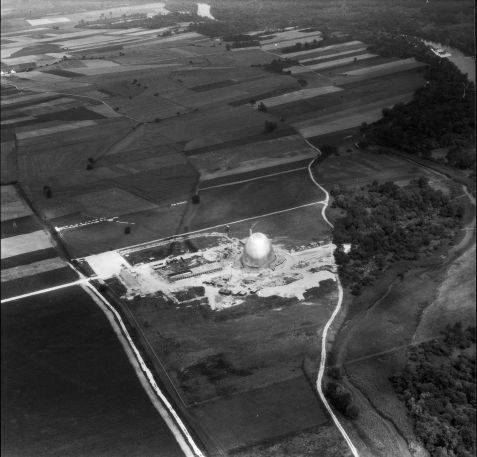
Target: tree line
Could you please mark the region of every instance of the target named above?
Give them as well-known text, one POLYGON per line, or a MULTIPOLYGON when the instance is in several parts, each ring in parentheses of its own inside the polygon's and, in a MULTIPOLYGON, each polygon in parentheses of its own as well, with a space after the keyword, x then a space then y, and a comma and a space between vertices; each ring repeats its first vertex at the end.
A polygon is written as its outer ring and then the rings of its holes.
POLYGON ((451 326, 449 324, 442 333, 442 338, 413 347, 408 352, 406 365, 398 374, 390 378, 394 388, 401 400, 405 402, 408 413, 412 420, 416 437, 421 441, 432 457, 468 457, 475 456, 476 448, 476 435, 475 431, 476 419, 475 342, 475 327, 464 328, 459 322, 451 326))
POLYGON ((424 72, 425 85, 415 92, 413 100, 406 104, 400 103, 389 109, 383 109, 383 118, 371 125, 363 125, 361 131, 363 144, 371 143, 398 149, 421 156, 431 158, 433 149, 444 148, 448 149, 446 161, 449 165, 460 168, 471 168, 475 171, 475 149, 471 147, 475 142, 475 86, 454 64, 447 59, 438 57, 420 40, 405 36, 392 36, 388 34, 376 34, 368 50, 386 57, 390 56, 402 58, 414 57, 428 65, 424 72))
POLYGON ((334 254, 340 276, 344 284, 349 287, 354 295, 359 295, 363 287, 372 283, 392 263, 401 259, 414 260, 435 250, 445 242, 453 239, 457 231, 461 227, 464 208, 451 201, 450 197, 439 190, 435 190, 430 186, 427 177, 421 177, 402 188, 391 181, 380 184, 376 181, 360 189, 345 191, 336 186, 332 190, 333 200, 332 207, 344 210, 346 214, 336 220, 333 232, 333 242, 337 247, 334 254), (343 245, 348 243, 352 246, 349 252, 345 252, 343 245))

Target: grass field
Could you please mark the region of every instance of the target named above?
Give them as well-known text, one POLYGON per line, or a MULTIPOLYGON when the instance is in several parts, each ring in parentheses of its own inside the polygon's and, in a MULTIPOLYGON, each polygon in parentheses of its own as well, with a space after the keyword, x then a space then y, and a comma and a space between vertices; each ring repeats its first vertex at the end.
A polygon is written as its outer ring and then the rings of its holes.
POLYGON ((211 226, 224 224, 229 222, 261 215, 290 208, 308 203, 321 201, 324 197, 323 192, 316 188, 310 180, 306 169, 296 172, 239 184, 205 190, 201 192, 201 204, 193 207, 192 213, 186 216, 187 225, 191 231, 211 226))
MULTIPOLYGON (((131 233, 126 235, 124 231, 125 224, 110 222, 102 222, 62 231, 61 235, 73 256, 80 257, 110 249, 116 249, 156 239, 164 238, 191 231, 206 229, 213 226, 223 230, 226 224, 244 219, 254 218, 277 211, 285 210, 304 204, 321 201, 325 195, 312 184, 306 169, 273 177, 201 191, 201 201, 199 205, 193 205, 190 201, 174 206, 162 206, 155 209, 124 214, 120 217, 120 221, 127 222, 131 227, 131 233), (252 207, 246 203, 250 201, 256 202, 252 207), (268 195, 275 195, 272 200, 268 195)), ((303 213, 314 225, 300 227, 301 209, 297 210, 296 218, 287 213, 282 217, 274 216, 264 224, 272 229, 270 233, 279 237, 275 230, 285 235, 280 226, 285 230, 288 226, 297 232, 297 238, 320 237, 322 233, 327 233, 327 228, 320 220, 320 208, 311 206, 303 213)), ((66 214, 67 206, 63 215, 50 221, 56 226, 61 227, 88 221, 88 217, 80 213, 66 214)), ((254 221, 245 222, 242 229, 245 237, 250 226, 254 221)))
POLYGON ((200 420, 203 427, 209 430, 213 430, 214 439, 220 443, 221 448, 231 450, 248 446, 275 438, 294 434, 303 430, 322 425, 328 421, 327 414, 321 408, 318 400, 309 382, 302 375, 297 377, 260 388, 214 400, 194 407, 192 411, 200 420))
POLYGON ((119 456, 140 457, 159 455, 170 457, 178 457, 183 455, 170 432, 151 403, 139 382, 117 338, 105 317, 88 295, 77 287, 2 305, 2 454, 14 456, 72 456, 87 455, 93 457, 119 456))
POLYGON ((367 184, 375 180, 379 182, 394 181, 398 181, 403 185, 411 179, 416 179, 421 176, 427 176, 431 183, 447 182, 446 178, 427 171, 416 165, 399 158, 382 154, 377 154, 361 151, 356 151, 352 153, 341 153, 340 156, 332 156, 320 163, 313 169, 317 180, 328 189, 331 189, 334 185, 338 185, 344 188, 350 188, 367 184))
MULTIPOLYGON (((198 169, 201 175, 201 181, 209 181, 219 177, 229 176, 232 181, 235 175, 249 171, 255 171, 259 169, 264 169, 262 174, 268 174, 268 169, 272 170, 277 164, 298 162, 307 159, 311 160, 317 153, 305 143, 302 138, 297 135, 291 135, 270 140, 266 140, 234 147, 225 148, 192 156, 190 156, 191 163, 198 169)), ((205 184, 200 187, 205 187, 211 184, 205 184)))
POLYGON ((228 449, 284 435, 326 422, 326 417, 318 404, 310 386, 303 376, 301 365, 305 356, 316 362, 319 352, 319 335, 336 299, 336 291, 333 285, 321 286, 306 294, 306 304, 294 299, 283 299, 276 297, 261 299, 250 296, 244 304, 218 312, 209 311, 202 303, 178 307, 160 297, 140 299, 129 304, 146 336, 161 359, 185 401, 192 404, 191 410, 221 447, 228 449), (232 408, 235 414, 227 414, 232 408))

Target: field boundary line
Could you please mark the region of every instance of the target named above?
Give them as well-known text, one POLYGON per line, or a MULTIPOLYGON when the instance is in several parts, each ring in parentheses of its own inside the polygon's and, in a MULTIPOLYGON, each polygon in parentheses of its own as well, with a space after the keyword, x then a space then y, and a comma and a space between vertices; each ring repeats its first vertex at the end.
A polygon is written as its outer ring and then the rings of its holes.
MULTIPOLYGON (((321 341, 321 355, 320 364, 316 384, 319 396, 330 416, 346 442, 354 457, 359 457, 359 453, 345 430, 334 413, 323 392, 323 378, 326 367, 327 351, 326 353, 327 337, 328 331, 341 308, 343 297, 343 289, 339 278, 339 274, 335 274, 335 278, 338 286, 338 300, 335 308, 330 318, 323 329, 321 341)), ((313 159, 308 166, 309 175, 313 183, 325 192, 326 198, 322 210, 322 217, 332 229, 334 226, 327 218, 325 213, 329 203, 329 194, 314 178, 311 168, 316 159, 313 159)), ((309 141, 305 139, 306 142, 321 155, 321 151, 316 147, 312 145, 309 141)))
POLYGON ((86 282, 84 288, 104 312, 104 303, 111 314, 105 313, 121 341, 125 350, 130 356, 130 350, 133 353, 135 362, 139 363, 140 371, 136 367, 136 372, 141 381, 146 381, 156 395, 155 401, 150 397, 152 402, 169 428, 184 453, 188 457, 205 457, 205 456, 194 441, 184 424, 170 403, 157 384, 152 373, 147 366, 132 339, 121 317, 115 308, 89 282, 86 282))
MULTIPOLYGON (((120 252, 121 254, 125 254, 143 249, 155 247, 156 244, 165 241, 174 239, 180 237, 184 237, 206 231, 215 229, 226 226, 264 217, 283 213, 299 209, 324 203, 324 200, 317 201, 308 203, 294 207, 259 215, 230 222, 225 222, 221 224, 192 231, 183 233, 180 233, 166 237, 138 244, 116 249, 116 252, 120 252)), ((75 258, 75 260, 80 260, 85 258, 88 256, 75 258)))
POLYGON ((91 279, 95 279, 95 276, 89 278, 82 278, 70 283, 63 284, 44 289, 37 290, 32 292, 16 296, 3 299, 0 300, 1 304, 26 298, 33 296, 39 295, 50 292, 87 283, 91 279))
MULTIPOLYGON (((297 168, 269 174, 247 179, 221 184, 211 186, 200 188, 199 187, 199 191, 206 190, 223 187, 253 181, 267 178, 280 175, 299 171, 307 169, 307 167, 299 167, 301 168, 297 168)), ((217 177, 219 178, 215 178, 213 179, 218 179, 222 177, 217 177)))

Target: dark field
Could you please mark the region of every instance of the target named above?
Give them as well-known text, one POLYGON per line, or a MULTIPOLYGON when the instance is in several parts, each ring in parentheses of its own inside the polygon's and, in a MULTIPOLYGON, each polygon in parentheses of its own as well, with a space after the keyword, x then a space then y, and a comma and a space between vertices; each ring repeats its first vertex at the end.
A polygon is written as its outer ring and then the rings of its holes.
POLYGON ((200 193, 201 201, 199 205, 195 205, 192 209, 193 213, 186 219, 190 231, 223 224, 246 218, 250 218, 269 213, 290 208, 308 203, 320 201, 325 198, 323 192, 315 186, 310 179, 307 170, 299 171, 234 185, 206 190, 200 193))
POLYGON ((262 442, 266 440, 296 433, 309 428, 325 424, 328 420, 327 414, 320 404, 312 387, 305 377, 302 375, 295 378, 243 393, 215 400, 196 406, 192 410, 206 429, 214 431, 214 437, 220 444, 222 448, 229 450, 262 442))
POLYGON ((108 456, 143 457, 151 456, 178 457, 183 455, 168 429, 154 408, 138 380, 117 338, 102 312, 86 293, 77 287, 6 304, 1 306, 2 351, 2 456, 27 456, 50 457, 79 456, 104 457, 108 456))
POLYGON ((268 111, 278 116, 284 116, 287 120, 291 118, 295 121, 299 119, 302 120, 317 115, 335 113, 338 117, 340 111, 350 108, 354 108, 364 104, 368 104, 391 97, 412 92, 421 87, 423 82, 422 75, 413 70, 405 72, 358 82, 344 86, 343 91, 328 94, 317 97, 273 107, 268 111))
POLYGON ((65 284, 79 279, 77 274, 70 267, 65 267, 63 268, 57 269, 5 282, 2 282, 1 289, 1 295, 2 299, 13 297, 43 289, 65 284))
POLYGON ((58 253, 55 248, 48 248, 31 252, 10 257, 1 260, 1 269, 5 269, 28 264, 29 263, 37 262, 43 260, 55 257, 59 254, 58 253))
POLYGON ((41 228, 40 224, 39 224, 35 218, 32 214, 31 216, 26 216, 1 222, 1 239, 5 238, 15 236, 32 232, 41 228))
POLYGON ((293 433, 326 422, 327 418, 303 372, 302 364, 307 359, 315 372, 320 352, 320 334, 336 300, 336 285, 330 280, 321 283, 305 294, 306 304, 291 298, 249 296, 244 303, 221 311, 212 311, 200 300, 179 306, 163 297, 146 298, 129 302, 129 306, 136 317, 146 337, 196 418, 219 446, 227 450, 293 433))

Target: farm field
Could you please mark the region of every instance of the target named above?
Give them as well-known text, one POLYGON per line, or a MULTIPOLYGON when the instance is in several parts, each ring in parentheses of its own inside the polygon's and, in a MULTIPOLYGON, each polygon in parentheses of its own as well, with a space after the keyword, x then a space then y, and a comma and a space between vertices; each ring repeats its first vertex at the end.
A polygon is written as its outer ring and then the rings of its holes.
POLYGON ((78 279, 78 275, 73 271, 59 255, 56 245, 51 236, 40 223, 19 193, 15 186, 1 186, 1 282, 2 286, 1 291, 2 299, 20 295, 37 290, 58 285, 78 279))
POLYGON ((313 170, 317 180, 326 188, 331 189, 335 184, 347 189, 371 183, 374 179, 380 182, 392 181, 397 182, 401 185, 405 185, 412 179, 416 179, 421 176, 427 176, 431 185, 439 187, 448 180, 439 174, 426 170, 417 165, 399 158, 384 154, 371 153, 362 151, 357 151, 349 153, 340 152, 340 156, 331 156, 322 162, 316 165, 313 170))
MULTIPOLYGON (((302 138, 297 135, 291 135, 269 140, 265 140, 240 146, 225 148, 190 156, 190 160, 200 173, 201 178, 201 182, 213 180, 216 178, 228 176, 232 178, 237 175, 250 171, 254 171, 262 169, 272 169, 276 165, 288 163, 292 165, 297 162, 309 161, 316 156, 316 152, 305 143, 302 138)), ((211 184, 201 184, 201 189, 211 184)), ((262 174, 268 174, 264 170, 262 174)))
POLYGON ((78 286, 9 303, 2 304, 2 451, 8 455, 63 456, 88 455, 94 457, 111 455, 140 457, 160 454, 168 457, 183 456, 175 440, 148 398, 109 323, 88 294, 78 286))
MULTIPOLYGON (((316 211, 305 212, 315 226, 299 228, 301 207, 297 212, 297 219, 287 218, 288 222, 272 219, 266 224, 282 233, 280 223, 285 227, 296 227, 305 239, 312 231, 318 238, 322 232, 328 233, 325 225, 320 222, 320 210, 312 203, 321 201, 325 195, 310 182, 307 169, 253 181, 223 186, 201 191, 201 205, 195 205, 188 201, 178 202, 178 205, 158 207, 154 209, 124 214, 116 221, 96 221, 77 213, 50 220, 60 233, 68 249, 74 257, 82 257, 112 249, 117 249, 153 240, 165 238, 191 231, 202 230, 212 227, 216 230, 224 230, 226 224, 246 219, 251 219, 271 213, 309 204, 316 211), (125 223, 131 227, 131 233, 126 235, 124 231, 125 223), (275 199, 271 200, 266 195, 274 195, 275 199), (253 207, 245 203, 253 200, 253 207)), ((244 222, 243 237, 247 234, 250 226, 254 221, 244 222)))
MULTIPOLYGON (((304 139, 319 147, 352 134, 361 123, 380 119, 384 107, 411 100, 413 92, 424 83, 419 63, 369 54, 366 43, 355 41, 287 54, 279 52, 286 47, 322 39, 320 31, 288 30, 269 36, 259 33, 260 48, 228 51, 224 42, 190 32, 159 36, 168 29, 73 29, 78 19, 95 18, 100 12, 39 18, 37 32, 18 31, 2 43, 2 69, 17 68, 18 72, 2 77, 2 143, 9 145, 2 157, 2 183, 18 180, 35 213, 19 198, 9 198, 2 222, 2 287, 3 298, 77 280, 77 274, 66 264, 52 239, 60 240, 69 258, 81 259, 89 255, 121 250, 190 232, 223 234, 243 240, 252 228, 269 235, 275 247, 293 250, 330 240, 330 229, 321 216, 325 194, 311 182, 307 167, 317 153, 304 139), (270 62, 280 57, 298 60, 301 66, 278 73, 270 62), (37 217, 45 220, 56 237, 47 237, 37 217)), ((245 457, 287 454, 304 442, 320 443, 319 454, 334 450, 345 457, 347 451, 317 399, 315 386, 323 328, 337 302, 336 284, 327 280, 306 291, 303 299, 249 295, 236 307, 213 312, 200 296, 179 305, 160 294, 139 297, 126 303, 187 406, 187 412, 220 449, 245 457)), ((80 287, 74 287, 19 302, 18 308, 2 306, 7 337, 15 331, 5 363, 14 368, 5 389, 13 399, 21 388, 30 416, 15 422, 20 406, 14 401, 6 427, 11 454, 48 455, 125 455, 174 457, 179 450, 137 380, 105 318, 80 287), (27 384, 22 370, 28 370, 39 383, 33 390, 27 384), (51 404, 55 388, 60 407, 54 415, 51 404), (20 357, 34 349, 35 365, 20 357), (19 428, 32 437, 28 450, 19 428), (38 326, 53 328, 47 336, 38 326), (22 318, 23 329, 11 323, 22 318), (38 333, 35 349, 31 335, 38 333), (34 312, 23 319, 27 307, 34 312)), ((361 152, 345 153, 341 151, 314 166, 317 180, 329 190, 335 185, 350 187, 388 178, 402 184, 424 173, 415 165, 394 157, 361 152)), ((132 261, 162 255, 156 246, 124 258, 132 261)), ((432 185, 443 186, 440 176, 428 172, 432 185)), ((369 345, 375 337, 368 328, 369 345)))
POLYGON ((336 291, 333 285, 323 285, 306 294, 307 305, 296 300, 273 297, 266 299, 250 298, 251 302, 218 312, 210 312, 203 304, 177 308, 162 298, 145 298, 129 304, 149 341, 159 356, 194 416, 223 449, 227 450, 296 432, 306 428, 327 423, 327 417, 321 410, 301 368, 304 356, 316 361, 319 354, 318 333, 333 305, 336 291), (232 415, 226 413, 231 407, 236 412, 232 415))

